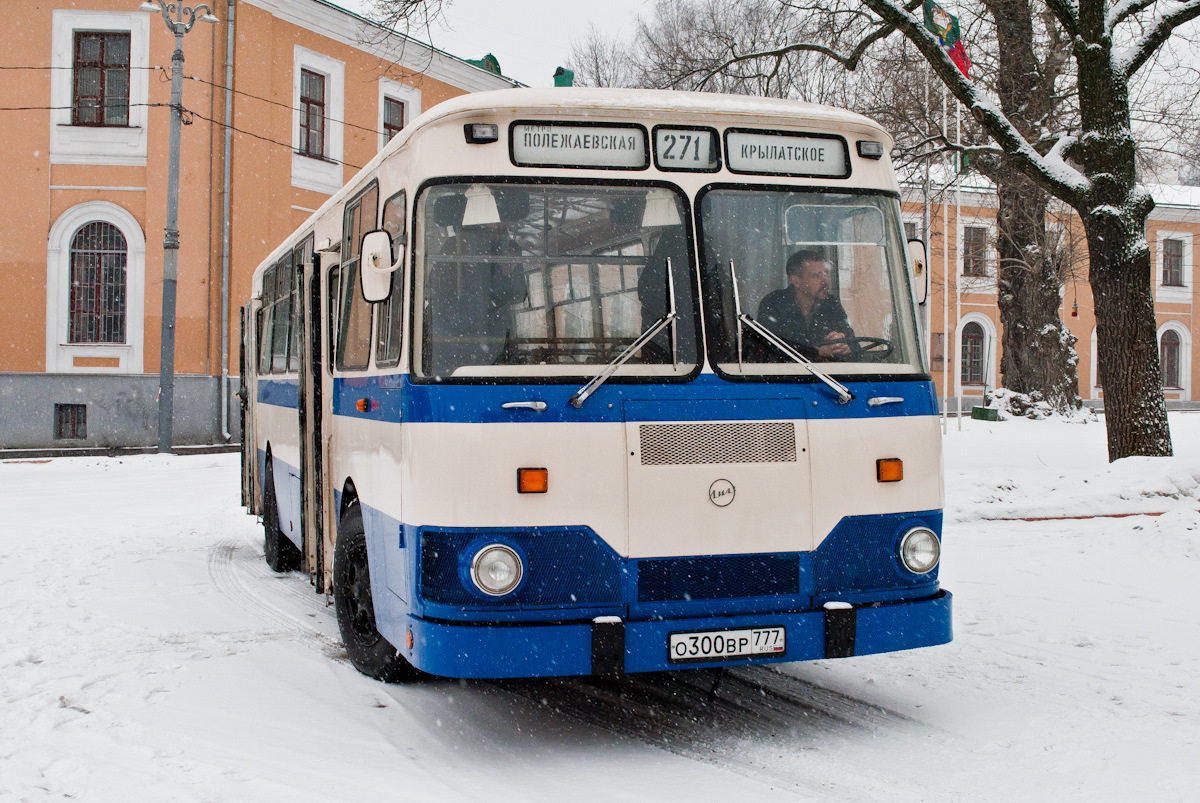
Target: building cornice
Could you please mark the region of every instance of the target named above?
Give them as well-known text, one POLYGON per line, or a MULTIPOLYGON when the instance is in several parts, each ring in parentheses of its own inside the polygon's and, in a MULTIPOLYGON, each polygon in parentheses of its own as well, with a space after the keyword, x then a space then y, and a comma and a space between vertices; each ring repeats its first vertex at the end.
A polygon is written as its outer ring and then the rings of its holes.
POLYGON ((239 0, 261 9, 282 20, 418 73, 469 92, 520 86, 518 82, 486 71, 413 38, 387 29, 361 16, 323 0, 239 0))

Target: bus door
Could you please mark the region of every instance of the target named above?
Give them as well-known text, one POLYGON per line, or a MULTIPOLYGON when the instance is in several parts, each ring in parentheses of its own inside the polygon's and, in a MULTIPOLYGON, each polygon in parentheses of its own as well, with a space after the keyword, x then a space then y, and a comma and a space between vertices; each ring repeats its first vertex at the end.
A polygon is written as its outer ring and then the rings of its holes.
POLYGON ((258 514, 262 512, 261 497, 261 479, 258 475, 258 465, 256 419, 256 387, 255 372, 257 367, 258 341, 261 334, 261 299, 257 299, 241 309, 241 341, 239 349, 239 375, 240 385, 238 391, 239 406, 241 411, 241 424, 242 500, 249 513, 258 514))
MULTIPOLYGON (((252 463, 247 445, 249 441, 246 435, 247 413, 248 399, 246 393, 247 378, 246 373, 247 336, 246 309, 243 305, 239 311, 239 336, 238 367, 239 387, 236 395, 239 403, 239 431, 241 435, 240 457, 241 461, 240 471, 241 477, 241 505, 249 509, 251 502, 250 467, 252 463)), ((228 404, 228 399, 223 399, 222 404, 228 404)))
POLYGON ((299 430, 301 489, 301 509, 305 564, 317 593, 324 593, 326 580, 325 564, 326 500, 327 489, 324 473, 327 443, 323 435, 328 413, 323 329, 320 257, 312 252, 312 241, 308 240, 297 252, 300 272, 300 349, 298 426, 299 430))

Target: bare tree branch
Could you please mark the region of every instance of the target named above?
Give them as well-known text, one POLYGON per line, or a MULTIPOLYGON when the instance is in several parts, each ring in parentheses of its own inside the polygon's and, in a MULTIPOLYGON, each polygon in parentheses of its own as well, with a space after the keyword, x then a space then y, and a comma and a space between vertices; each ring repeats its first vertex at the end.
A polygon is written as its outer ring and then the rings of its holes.
POLYGON ((971 113, 988 134, 1000 144, 1006 154, 1051 192, 1074 206, 1080 202, 1091 185, 1086 177, 1057 156, 1062 153, 1063 143, 1058 144, 1049 152, 1057 158, 1044 157, 1034 148, 991 100, 985 97, 978 87, 966 78, 942 48, 936 38, 905 8, 889 0, 862 0, 869 8, 898 30, 916 46, 951 92, 971 113))
POLYGON ((1157 18, 1149 32, 1130 48, 1128 56, 1121 67, 1123 74, 1127 77, 1131 77, 1155 54, 1178 27, 1200 16, 1200 0, 1192 0, 1189 2, 1180 4, 1170 12, 1157 18))
POLYGON ((1159 0, 1119 0, 1108 13, 1105 25, 1106 32, 1111 36, 1120 23, 1141 13, 1154 4, 1159 0))

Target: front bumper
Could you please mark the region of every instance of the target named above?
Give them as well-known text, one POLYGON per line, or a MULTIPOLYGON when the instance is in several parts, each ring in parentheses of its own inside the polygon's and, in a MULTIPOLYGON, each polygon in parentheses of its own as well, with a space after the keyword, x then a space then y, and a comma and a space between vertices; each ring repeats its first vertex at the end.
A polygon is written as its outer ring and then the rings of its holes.
POLYGON ((810 660, 880 653, 948 643, 952 638, 952 594, 943 591, 922 600, 868 604, 840 610, 619 622, 608 621, 553 624, 510 624, 446 622, 407 617, 412 647, 404 651, 411 664, 430 674, 459 678, 495 678, 613 674, 810 660), (736 629, 780 625, 786 627, 786 651, 780 654, 696 663, 671 663, 668 658, 667 640, 672 632, 736 629))

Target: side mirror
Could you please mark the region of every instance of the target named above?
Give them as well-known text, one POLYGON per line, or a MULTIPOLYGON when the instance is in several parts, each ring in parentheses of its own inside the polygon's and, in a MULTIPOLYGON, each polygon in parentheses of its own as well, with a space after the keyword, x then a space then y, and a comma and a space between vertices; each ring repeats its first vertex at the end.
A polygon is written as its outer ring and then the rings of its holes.
POLYGON ((914 291, 918 305, 923 305, 927 302, 930 284, 928 258, 925 243, 918 239, 909 239, 907 243, 908 257, 912 272, 914 291))
POLYGON ((367 302, 376 303, 386 300, 391 292, 392 274, 401 261, 393 264, 391 239, 389 234, 381 229, 365 233, 362 239, 360 268, 362 295, 367 302))

